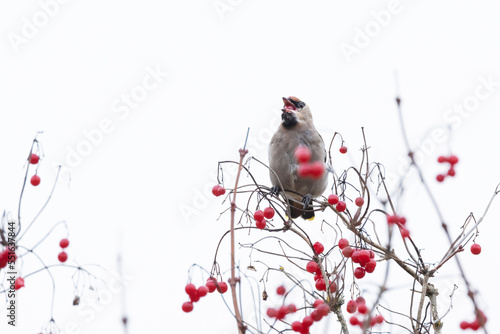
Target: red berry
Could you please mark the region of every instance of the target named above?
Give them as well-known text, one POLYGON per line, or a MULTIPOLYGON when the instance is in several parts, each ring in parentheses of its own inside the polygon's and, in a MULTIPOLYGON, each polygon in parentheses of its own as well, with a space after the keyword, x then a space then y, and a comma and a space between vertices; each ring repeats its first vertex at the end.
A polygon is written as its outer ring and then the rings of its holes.
POLYGON ((334 205, 338 203, 339 201, 339 200, 338 196, 334 194, 330 194, 328 198, 328 202, 330 205, 334 205))
POLYGON ((197 290, 194 284, 190 283, 185 286, 185 292, 190 296, 194 295, 195 294, 197 290))
POLYGON ((339 152, 343 154, 347 153, 347 148, 346 146, 342 146, 339 148, 339 152))
POLYGON ((360 279, 364 277, 365 275, 365 269, 361 267, 357 267, 354 271, 354 276, 358 279, 360 279))
POLYGON ((32 153, 29 158, 30 164, 37 164, 39 161, 39 156, 36 154, 32 153))
POLYGON ((301 322, 297 321, 296 321, 291 324, 291 329, 296 332, 301 332, 303 329, 303 324, 301 322))
POLYGON ((182 304, 182 310, 187 313, 191 312, 193 309, 193 303, 189 301, 182 304))
POLYGON ((379 324, 383 323, 384 319, 384 317, 383 316, 379 314, 380 315, 378 315, 374 318, 375 322, 375 323, 379 324))
POLYGON ((264 219, 264 215, 263 211, 259 210, 257 210, 257 212, 256 210, 254 214, 254 218, 257 222, 259 221, 263 221, 264 219))
POLYGON ((323 313, 317 310, 313 310, 315 311, 312 311, 310 315, 314 321, 319 322, 323 317, 324 316, 323 313))
POLYGON ((333 293, 337 290, 337 286, 336 282, 330 282, 329 287, 331 292, 333 293))
POLYGON ((67 260, 68 256, 66 252, 63 251, 58 254, 58 260, 62 263, 63 263, 67 260))
POLYGON ((319 267, 317 263, 313 261, 309 261, 306 266, 306 270, 310 273, 314 273, 319 272, 319 267))
POLYGON ((32 176, 31 181, 30 181, 33 186, 37 186, 39 185, 41 180, 39 176, 35 174, 35 175, 32 176))
POLYGON ((477 255, 481 253, 481 246, 479 244, 475 243, 471 246, 471 252, 472 254, 477 255))
POLYGON ((68 247, 69 245, 69 240, 66 238, 62 239, 61 239, 60 243, 60 247, 63 248, 63 249, 68 247))
POLYGON ((307 146, 301 145, 296 148, 294 153, 295 155, 296 160, 300 163, 306 163, 310 161, 312 155, 310 150, 307 146))
POLYGON ((318 179, 322 177, 325 171, 325 167, 323 162, 319 161, 315 161, 310 164, 310 174, 313 179, 318 179))
POLYGON ((387 220, 388 224, 393 224, 397 222, 398 222, 398 216, 396 215, 387 215, 387 220))
POLYGON ((8 262, 7 258, 4 259, 3 254, 5 252, 1 252, 3 253, 0 253, 0 269, 1 269, 6 267, 8 262))
POLYGON ((357 310, 357 304, 355 300, 351 300, 347 302, 346 309, 347 312, 352 314, 356 312, 357 310))
POLYGON ((342 201, 341 201, 336 205, 336 209, 338 212, 342 212, 345 211, 346 207, 346 203, 342 201))
POLYGON ((479 329, 480 328, 480 324, 479 324, 478 320, 476 320, 470 323, 469 324, 469 328, 475 331, 479 329))
POLYGON ((264 217, 268 219, 272 219, 274 217, 275 211, 272 207, 268 207, 263 210, 264 217))
POLYGON ((225 193, 225 189, 220 185, 215 185, 212 189, 212 194, 217 197, 225 193))
POLYGON ((268 308, 266 312, 267 316, 271 318, 276 317, 277 313, 277 310, 273 308, 268 308))
POLYGON ((324 304, 324 301, 321 299, 316 299, 313 304, 313 307, 316 309, 317 308, 322 304, 324 304))
POLYGON ((360 296, 358 298, 357 296, 356 303, 359 304, 357 305, 366 304, 366 302, 364 298, 365 297, 360 296))
POLYGON ((448 157, 448 161, 452 166, 456 164, 456 162, 457 164, 459 160, 457 156, 453 155, 452 155, 448 157))
POLYGON ((407 220, 406 219, 406 218, 402 216, 398 216, 397 219, 397 220, 400 224, 405 225, 407 220))
POLYGON ((263 229, 265 228, 267 223, 265 222, 267 221, 263 220, 261 221, 256 221, 256 227, 262 230, 263 229))
POLYGON ((312 317, 311 316, 307 316, 305 317, 304 317, 302 322, 304 326, 308 328, 312 325, 314 321, 312 317))
POLYGON ((211 293, 215 291, 216 289, 216 285, 215 281, 214 281, 210 279, 209 281, 208 279, 205 285, 208 290, 209 293, 211 293))
POLYGON ((342 249, 342 253, 344 257, 349 258, 351 257, 354 251, 353 250, 350 246, 346 246, 346 247, 342 249))
POLYGON ((410 231, 404 227, 400 227, 400 232, 402 237, 404 238, 408 238, 410 235, 410 231))
POLYGON ((228 289, 228 287, 226 283, 224 282, 219 282, 218 284, 219 286, 218 291, 222 294, 224 294, 228 289))
POLYGON ((470 324, 466 321, 462 321, 460 324, 460 328, 464 330, 469 328, 470 324))
POLYGON ((456 172, 454 168, 450 168, 447 173, 447 175, 452 176, 452 177, 456 175, 456 172))
POLYGON ((370 259, 366 264, 364 268, 367 273, 373 273, 376 267, 376 261, 374 259, 370 259))
POLYGON ((439 182, 443 182, 445 177, 446 176, 442 174, 438 174, 436 177, 436 180, 439 182))
POLYGON ((355 326, 361 324, 361 323, 357 317, 354 316, 350 318, 349 321, 351 325, 355 326))
POLYGON ((318 242, 317 242, 313 245, 314 251, 315 249, 316 254, 320 254, 323 253, 324 249, 324 247, 322 243, 318 242))
POLYGON ((0 269, 6 267, 9 261, 15 262, 17 259, 15 252, 10 253, 9 248, 5 248, 0 254, 0 269), (10 260, 9 258, 10 256, 10 260))
POLYGON ((284 306, 282 306, 277 310, 276 319, 281 320, 285 318, 285 317, 288 313, 288 307, 284 306))
POLYGON ((294 304, 290 304, 289 306, 288 304, 288 313, 295 313, 297 310, 296 306, 294 304))
POLYGON ((206 296, 208 292, 208 288, 205 286, 200 286, 197 291, 198 291, 199 296, 202 297, 206 296))
POLYGON ((302 163, 304 164, 299 164, 297 171, 298 176, 301 177, 307 177, 311 176, 311 165, 308 163, 302 163))
POLYGON ((324 280, 322 279, 320 279, 316 281, 315 284, 316 289, 320 291, 326 291, 326 285, 324 280))
POLYGON ((366 314, 368 310, 367 306, 365 305, 367 304, 359 304, 358 307, 358 312, 362 314, 366 314))
POLYGON ((351 259, 353 263, 355 263, 359 264, 360 263, 359 254, 360 256, 360 251, 358 250, 354 250, 351 256, 351 259))
POLYGON ((360 197, 359 197, 355 199, 355 202, 356 206, 361 207, 364 203, 364 199, 360 197))
POLYGON ((25 286, 24 283, 24 279, 20 277, 18 277, 15 281, 14 288, 15 286, 15 290, 19 290, 21 288, 25 286))
POLYGON ((367 261, 370 261, 370 254, 368 250, 360 250, 359 253, 359 260, 361 264, 365 264, 369 262, 367 261))
POLYGON ((192 302, 197 302, 199 301, 201 297, 197 289, 192 295, 189 295, 191 303, 192 302))
POLYGON ((344 249, 345 247, 349 246, 349 241, 347 239, 343 238, 339 240, 338 245, 340 249, 344 249))
POLYGON ((284 295, 286 292, 286 290, 284 286, 279 286, 276 291, 278 295, 284 295))
POLYGON ((448 158, 443 156, 439 156, 437 160, 440 164, 441 163, 448 162, 448 158))

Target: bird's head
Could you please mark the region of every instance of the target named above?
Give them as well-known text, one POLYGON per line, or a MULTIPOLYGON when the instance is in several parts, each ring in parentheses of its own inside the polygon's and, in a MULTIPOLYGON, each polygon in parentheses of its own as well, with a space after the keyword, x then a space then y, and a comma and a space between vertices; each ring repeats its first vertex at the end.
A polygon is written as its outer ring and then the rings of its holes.
POLYGON ((283 97, 284 106, 282 109, 282 124, 286 129, 290 129, 296 126, 301 123, 312 123, 312 115, 310 110, 306 103, 302 101, 296 97, 291 96, 287 98, 283 97))

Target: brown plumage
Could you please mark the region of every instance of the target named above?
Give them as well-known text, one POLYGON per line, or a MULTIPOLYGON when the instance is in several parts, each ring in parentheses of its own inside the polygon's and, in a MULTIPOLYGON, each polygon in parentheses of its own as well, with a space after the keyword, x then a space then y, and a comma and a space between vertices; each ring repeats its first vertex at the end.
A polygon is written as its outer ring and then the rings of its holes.
POLYGON ((302 101, 295 97, 283 98, 284 104, 282 111, 282 122, 270 142, 269 151, 270 174, 271 182, 276 189, 284 190, 289 199, 291 218, 296 218, 301 216, 305 219, 314 218, 314 212, 311 205, 311 200, 322 195, 328 184, 326 170, 321 178, 317 179, 299 177, 297 174, 298 163, 294 155, 295 149, 300 145, 304 145, 308 147, 312 154, 311 161, 317 161, 326 162, 326 152, 323 140, 314 125, 311 112, 308 106, 302 101))

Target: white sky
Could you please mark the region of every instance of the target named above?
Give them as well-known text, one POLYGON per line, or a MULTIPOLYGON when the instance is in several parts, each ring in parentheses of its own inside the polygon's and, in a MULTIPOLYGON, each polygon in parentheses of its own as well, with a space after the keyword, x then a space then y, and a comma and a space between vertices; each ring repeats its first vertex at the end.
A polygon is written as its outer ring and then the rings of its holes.
MULTIPOLYGON (((0 209, 15 213, 24 174, 24 161, 37 130, 44 154, 38 173, 43 181, 38 188, 27 187, 23 216, 28 222, 47 197, 55 178, 55 166, 59 161, 65 168, 50 204, 25 240, 27 247, 38 241, 58 221, 67 220, 70 242, 68 263, 98 264, 115 272, 117 252, 122 249, 126 273, 126 307, 130 320, 130 333, 150 332, 165 333, 234 332, 234 324, 218 296, 202 298, 191 314, 184 314, 180 307, 187 297, 184 291, 190 264, 197 263, 209 270, 217 240, 229 225, 226 217, 216 222, 221 200, 209 196, 219 160, 236 160, 248 126, 250 154, 266 161, 268 140, 279 118, 282 96, 296 95, 311 105, 316 125, 327 142, 336 130, 345 137, 351 158, 358 162, 362 125, 366 132, 373 160, 382 162, 390 172, 397 174, 405 155, 394 102, 396 70, 411 144, 427 143, 423 165, 454 236, 470 211, 480 217, 498 181, 500 158, 497 152, 500 97, 500 60, 498 5, 492 1, 322 1, 239 1, 235 0, 175 1, 45 1, 2 2, 0 6, 0 155, 3 159, 0 174, 0 209), (461 158, 455 178, 437 186, 432 180, 441 168, 433 159, 451 150, 461 158), (432 144, 428 129, 445 129, 450 122, 455 127, 450 142, 432 144), (348 44, 357 51, 348 57, 341 49, 348 44), (180 208, 193 208, 192 216, 182 215, 180 208), (222 4, 231 9, 220 13, 213 6, 222 4), (462 115, 453 105, 465 105, 462 115), (372 37, 359 37, 367 28, 372 37), (85 152, 79 161, 73 151, 85 152), (379 14, 391 9, 390 17, 379 14)), ((65 334, 74 322, 81 333, 121 333, 120 317, 123 285, 101 271, 92 271, 106 281, 109 300, 96 306, 73 307, 72 270, 54 269, 57 284, 55 319, 65 334)), ((479 240, 484 252, 476 258, 467 251, 460 255, 488 316, 490 332, 499 327, 497 302, 495 245, 500 211, 497 200, 481 226, 479 240)), ((447 244, 436 217, 417 182, 411 181, 404 200, 398 204, 408 217, 410 229, 432 260, 440 256, 429 250, 447 244)), ((14 330, 0 320, 0 333, 36 333, 49 318, 51 284, 45 273, 26 278, 26 287, 20 291, 19 327, 14 330)), ((461 285, 451 315, 445 319, 446 332, 457 332, 460 320, 472 320, 472 307, 465 297, 462 282, 453 277, 453 269, 443 278, 461 285)), ((60 225, 40 247, 39 254, 50 263, 56 263, 59 240, 67 233, 60 225)), ((33 257, 25 257, 23 273, 37 266, 33 257)), ((261 182, 269 183, 264 173, 261 182)), ((197 286, 202 278, 194 276, 197 286)))

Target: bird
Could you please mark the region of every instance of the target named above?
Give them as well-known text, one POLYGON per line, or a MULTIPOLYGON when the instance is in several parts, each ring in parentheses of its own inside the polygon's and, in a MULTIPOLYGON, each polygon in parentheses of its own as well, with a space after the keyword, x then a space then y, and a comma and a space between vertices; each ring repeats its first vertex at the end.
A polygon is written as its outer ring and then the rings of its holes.
POLYGON ((269 146, 269 157, 270 177, 272 185, 271 192, 277 194, 281 191, 285 193, 288 200, 291 218, 297 218, 301 216, 305 219, 313 219, 315 215, 312 205, 312 200, 322 195, 328 185, 327 172, 318 178, 305 178, 298 175, 299 164, 295 156, 295 150, 300 146, 307 146, 311 153, 311 161, 319 161, 323 163, 326 171, 326 151, 323 139, 314 126, 311 110, 307 104, 296 97, 291 96, 287 98, 283 96, 284 107, 282 108, 281 123, 271 139, 269 146))

